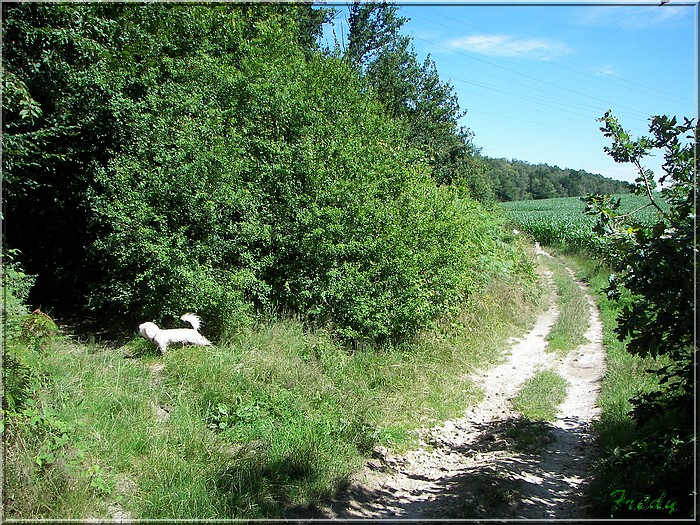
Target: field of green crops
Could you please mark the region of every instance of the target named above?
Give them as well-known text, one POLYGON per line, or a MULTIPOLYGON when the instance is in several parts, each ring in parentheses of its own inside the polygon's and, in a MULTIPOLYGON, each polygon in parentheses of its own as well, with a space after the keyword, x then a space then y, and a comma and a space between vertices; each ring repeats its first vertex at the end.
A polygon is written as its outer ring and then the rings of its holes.
MULTIPOLYGON (((514 228, 527 232, 544 245, 556 247, 565 252, 577 252, 586 251, 596 253, 603 248, 602 241, 596 237, 592 230, 597 218, 584 214, 585 204, 584 199, 579 197, 561 198, 505 202, 500 205, 507 213, 513 221, 514 228)), ((647 197, 628 194, 615 195, 621 199, 620 213, 627 213, 636 210, 648 203, 647 197)), ((647 208, 635 215, 645 222, 652 222, 657 218, 652 208, 647 208)))

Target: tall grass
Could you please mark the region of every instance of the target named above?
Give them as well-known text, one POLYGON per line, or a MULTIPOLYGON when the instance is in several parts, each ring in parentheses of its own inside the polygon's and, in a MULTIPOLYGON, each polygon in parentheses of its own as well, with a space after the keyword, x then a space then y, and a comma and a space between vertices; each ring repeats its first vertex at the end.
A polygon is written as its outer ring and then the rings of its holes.
POLYGON ((332 495, 362 463, 377 443, 404 449, 415 440, 413 430, 460 414, 482 394, 469 378, 469 373, 498 361, 509 337, 527 329, 539 311, 537 287, 532 283, 495 279, 482 293, 471 297, 461 314, 421 334, 409 344, 348 351, 323 330, 309 331, 296 319, 268 320, 242 329, 223 344, 212 347, 173 348, 164 356, 156 355, 148 341, 136 339, 121 348, 83 344, 57 337, 33 357, 38 379, 31 397, 41 418, 15 417, 6 429, 5 516, 31 519, 110 518, 116 505, 131 518, 188 519, 262 518, 283 516, 289 508, 305 509, 332 495))
POLYGON ((531 421, 554 421, 557 413, 557 407, 566 400, 568 384, 566 380, 553 370, 541 370, 523 384, 517 396, 512 400, 513 408, 531 421))

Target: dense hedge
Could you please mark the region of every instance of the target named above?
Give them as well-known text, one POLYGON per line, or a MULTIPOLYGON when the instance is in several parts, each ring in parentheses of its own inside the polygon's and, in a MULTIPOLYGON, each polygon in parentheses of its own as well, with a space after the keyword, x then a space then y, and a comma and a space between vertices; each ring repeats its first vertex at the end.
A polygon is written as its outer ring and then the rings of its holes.
POLYGON ((199 312, 215 333, 243 320, 252 308, 294 313, 311 322, 332 324, 341 337, 358 343, 410 335, 445 313, 479 285, 507 252, 498 248, 498 221, 454 187, 437 185, 423 151, 412 146, 406 121, 394 120, 360 75, 338 53, 323 53, 312 43, 323 19, 309 6, 170 5, 83 5, 25 4, 5 9, 5 37, 11 47, 4 60, 15 81, 4 101, 9 117, 5 129, 10 150, 6 153, 8 241, 23 252, 28 271, 39 274, 37 297, 55 307, 66 307, 70 302, 131 323, 145 319, 170 320, 187 309, 199 312))

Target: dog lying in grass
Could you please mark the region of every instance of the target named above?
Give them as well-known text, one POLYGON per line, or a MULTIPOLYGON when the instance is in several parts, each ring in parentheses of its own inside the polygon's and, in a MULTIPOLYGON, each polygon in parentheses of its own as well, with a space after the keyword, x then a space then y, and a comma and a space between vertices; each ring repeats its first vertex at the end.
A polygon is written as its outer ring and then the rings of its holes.
POLYGON ((190 324, 193 328, 173 329, 161 329, 152 322, 146 322, 139 325, 139 334, 143 337, 150 340, 156 344, 162 355, 166 353, 167 349, 170 344, 189 344, 201 346, 211 346, 211 344, 204 336, 199 333, 201 322, 200 318, 196 315, 192 313, 187 313, 181 316, 181 320, 190 324))

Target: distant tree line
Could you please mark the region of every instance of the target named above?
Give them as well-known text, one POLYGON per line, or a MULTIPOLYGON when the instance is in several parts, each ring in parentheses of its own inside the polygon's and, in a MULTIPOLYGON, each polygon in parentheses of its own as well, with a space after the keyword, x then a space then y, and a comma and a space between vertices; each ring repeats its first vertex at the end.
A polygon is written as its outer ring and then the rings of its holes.
POLYGON ((516 201, 521 200, 579 196, 584 196, 588 194, 605 194, 626 193, 630 192, 630 184, 587 172, 583 170, 564 169, 546 164, 532 164, 517 160, 497 159, 484 157, 487 176, 491 181, 497 199, 501 201, 516 201))

